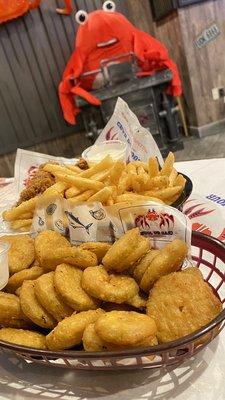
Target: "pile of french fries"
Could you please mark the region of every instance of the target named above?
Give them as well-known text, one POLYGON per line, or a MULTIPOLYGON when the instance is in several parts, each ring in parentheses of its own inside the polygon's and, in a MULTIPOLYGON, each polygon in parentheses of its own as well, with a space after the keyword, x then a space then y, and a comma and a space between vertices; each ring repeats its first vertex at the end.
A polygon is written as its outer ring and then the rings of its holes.
POLYGON ((102 161, 86 170, 81 170, 77 165, 58 165, 49 163, 44 166, 44 170, 51 173, 56 178, 56 183, 50 187, 42 194, 22 203, 18 206, 11 209, 3 213, 3 219, 11 223, 11 228, 15 230, 27 231, 31 225, 36 205, 40 198, 47 200, 49 198, 61 196, 67 199, 73 205, 84 202, 100 202, 105 206, 109 206, 122 203, 132 204, 145 201, 153 201, 159 203, 170 205, 174 203, 179 197, 184 189, 186 181, 185 178, 174 169, 174 157, 173 153, 169 153, 161 170, 156 157, 151 157, 147 163, 137 161, 126 164, 121 161, 113 161, 110 156, 106 156, 102 161))

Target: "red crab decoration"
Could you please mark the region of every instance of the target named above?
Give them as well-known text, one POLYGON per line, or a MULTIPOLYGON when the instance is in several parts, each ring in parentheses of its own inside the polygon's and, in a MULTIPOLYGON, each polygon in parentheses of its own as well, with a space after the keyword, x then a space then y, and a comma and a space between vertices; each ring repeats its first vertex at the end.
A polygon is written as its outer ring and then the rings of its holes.
POLYGON ((98 10, 90 13, 80 10, 76 15, 76 19, 80 26, 77 32, 75 45, 75 49, 68 63, 63 75, 62 81, 59 86, 59 96, 64 115, 65 120, 72 124, 76 124, 76 117, 80 111, 75 102, 76 96, 80 96, 93 105, 101 105, 100 100, 89 93, 96 85, 102 60, 117 58, 122 55, 127 54, 134 54, 138 64, 138 70, 137 77, 146 76, 150 75, 159 70, 169 68, 173 74, 173 78, 170 86, 167 91, 169 95, 178 96, 182 93, 180 77, 176 66, 169 56, 167 50, 164 45, 148 34, 138 29, 127 20, 122 14, 115 12, 115 6, 114 1, 104 1, 103 10, 98 10))
MULTIPOLYGON (((42 0, 0 0, 0 23, 6 22, 19 17, 23 15, 29 11, 30 10, 36 8, 40 5, 41 1, 42 0)), ((63 9, 57 9, 57 12, 63 14, 69 14, 73 11, 72 10, 71 0, 65 0, 65 5, 67 6, 63 9)))

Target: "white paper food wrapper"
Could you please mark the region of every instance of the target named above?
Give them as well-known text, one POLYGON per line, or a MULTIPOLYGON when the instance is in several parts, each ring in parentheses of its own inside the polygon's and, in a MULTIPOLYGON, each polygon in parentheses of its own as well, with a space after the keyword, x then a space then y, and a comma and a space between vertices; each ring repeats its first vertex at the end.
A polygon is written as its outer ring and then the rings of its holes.
POLYGON ((65 200, 60 203, 58 199, 52 199, 51 202, 38 209, 34 219, 33 230, 37 232, 47 229, 53 229, 59 231, 60 233, 69 235, 70 240, 73 245, 79 245, 85 242, 106 242, 113 243, 123 235, 128 230, 138 227, 142 235, 149 238, 154 248, 159 249, 177 238, 186 241, 190 250, 191 244, 191 225, 190 221, 185 215, 175 208, 165 205, 148 202, 131 205, 123 204, 105 207, 99 202, 76 205, 72 205, 69 201, 65 200), (67 218, 67 224, 65 221, 65 214, 67 218))
POLYGON ((75 164, 78 160, 77 158, 69 159, 62 157, 57 157, 40 153, 25 150, 21 149, 18 149, 17 152, 14 170, 15 179, 18 195, 26 186, 27 181, 32 178, 32 177, 37 170, 40 165, 46 163, 50 161, 58 162, 60 164, 75 164))
POLYGON ((149 131, 141 125, 138 119, 135 114, 131 111, 127 104, 122 98, 118 98, 113 115, 112 116, 103 130, 96 141, 98 143, 108 140, 119 140, 127 144, 128 148, 128 158, 131 161, 141 161, 146 162, 152 156, 157 156, 160 165, 163 165, 163 159, 159 149, 153 137, 149 131))

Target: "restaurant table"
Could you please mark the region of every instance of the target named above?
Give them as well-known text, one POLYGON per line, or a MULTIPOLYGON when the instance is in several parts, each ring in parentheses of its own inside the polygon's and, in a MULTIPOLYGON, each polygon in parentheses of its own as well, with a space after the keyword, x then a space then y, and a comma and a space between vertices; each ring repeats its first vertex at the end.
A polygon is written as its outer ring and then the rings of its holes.
MULTIPOLYGON (((195 357, 176 367, 164 368, 158 370, 108 371, 76 371, 27 363, 9 354, 0 353, 0 400, 45 399, 82 400, 90 399, 109 400, 151 400, 225 400, 225 330, 220 335, 195 357)), ((194 189, 189 202, 185 205, 184 210, 190 217, 196 229, 202 231, 206 230, 210 234, 219 237, 225 241, 225 236, 219 232, 224 232, 225 222, 225 159, 206 160, 176 163, 176 169, 191 177, 194 185, 194 189)))

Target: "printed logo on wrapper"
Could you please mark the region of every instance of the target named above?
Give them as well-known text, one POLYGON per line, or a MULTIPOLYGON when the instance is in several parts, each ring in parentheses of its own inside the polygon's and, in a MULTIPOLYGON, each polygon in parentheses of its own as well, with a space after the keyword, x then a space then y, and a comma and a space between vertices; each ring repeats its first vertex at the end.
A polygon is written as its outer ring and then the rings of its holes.
POLYGON ((135 114, 131 111, 126 102, 120 98, 118 98, 113 115, 112 116, 98 138, 95 143, 100 143, 107 140, 119 140, 127 144, 127 158, 134 161, 140 161, 147 162, 150 156, 157 156, 160 165, 163 165, 163 159, 159 149, 153 137, 149 131, 141 125, 138 119, 135 114))
POLYGON ((108 207, 104 207, 101 203, 90 203, 77 205, 73 205, 65 200, 65 206, 68 207, 66 212, 69 224, 70 239, 72 244, 79 244, 85 242, 108 242, 112 243, 123 235, 127 231, 138 226, 142 235, 149 238, 154 248, 161 248, 175 239, 178 238, 184 241, 188 244, 189 250, 191 247, 191 222, 186 216, 176 209, 169 206, 148 202, 131 206, 127 206, 116 205, 108 207))

